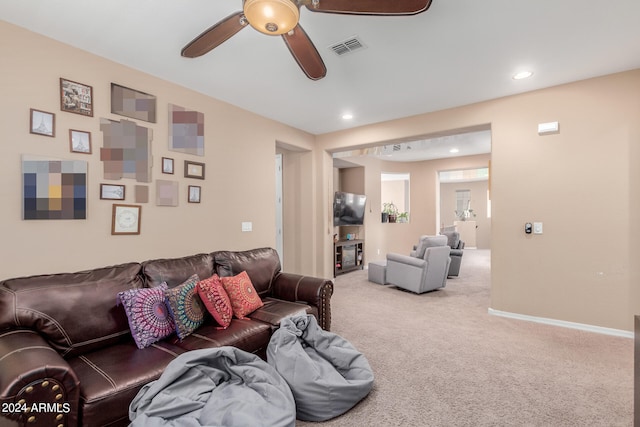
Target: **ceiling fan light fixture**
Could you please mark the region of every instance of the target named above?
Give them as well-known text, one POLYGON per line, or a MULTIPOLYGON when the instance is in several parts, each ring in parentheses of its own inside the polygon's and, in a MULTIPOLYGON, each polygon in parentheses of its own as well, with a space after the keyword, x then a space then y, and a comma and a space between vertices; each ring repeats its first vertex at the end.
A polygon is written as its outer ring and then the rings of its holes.
POLYGON ((270 35, 281 35, 287 33, 292 30, 297 26, 299 19, 299 10, 297 4, 290 0, 245 0, 243 10, 246 18, 251 26, 262 33, 270 35))

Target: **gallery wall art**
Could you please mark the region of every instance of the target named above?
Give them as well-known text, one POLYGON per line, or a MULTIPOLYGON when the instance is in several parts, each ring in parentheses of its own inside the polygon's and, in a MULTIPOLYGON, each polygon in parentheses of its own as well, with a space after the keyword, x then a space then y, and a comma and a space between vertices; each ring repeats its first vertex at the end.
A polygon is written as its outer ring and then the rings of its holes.
POLYGON ((156 97, 152 95, 112 83, 111 86, 111 112, 120 115, 153 123, 156 123, 156 97))
POLYGON ((35 109, 30 109, 30 133, 34 134, 47 136, 51 137, 55 137, 55 114, 35 109))
POLYGON ((134 190, 134 199, 135 203, 148 203, 149 201, 149 186, 145 185, 135 185, 134 190))
POLYGON ((156 206, 178 206, 178 202, 179 186, 178 182, 165 180, 156 180, 156 206))
POLYGON ((62 111, 93 117, 93 95, 92 86, 76 82, 62 78, 60 78, 60 107, 62 111))
POLYGON ((23 195, 23 219, 28 220, 42 219, 46 220, 59 219, 86 219, 87 211, 87 162, 66 160, 48 159, 32 156, 22 155, 23 195))
POLYGON ((168 108, 169 114, 169 150, 200 156, 204 156, 204 114, 196 111, 191 111, 177 105, 169 104, 168 108))
POLYGON ((71 129, 70 128, 69 133, 70 151, 77 153, 90 154, 92 153, 91 138, 91 134, 90 132, 71 129))
POLYGON ((111 235, 139 235, 141 230, 141 205, 117 204, 112 204, 112 218, 111 235))
POLYGON ((100 150, 100 159, 103 163, 104 179, 117 180, 124 178, 134 179, 139 182, 151 182, 152 155, 151 148, 151 143, 153 136, 153 130, 137 125, 134 121, 125 120, 117 121, 101 118, 100 127, 103 134, 103 146, 100 150))

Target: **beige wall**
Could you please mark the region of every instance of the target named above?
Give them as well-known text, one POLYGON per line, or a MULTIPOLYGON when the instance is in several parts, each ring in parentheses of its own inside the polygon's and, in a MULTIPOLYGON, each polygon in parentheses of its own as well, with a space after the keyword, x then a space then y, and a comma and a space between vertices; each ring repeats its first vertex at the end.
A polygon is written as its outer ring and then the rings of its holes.
POLYGON ((381 196, 382 204, 381 209, 384 209, 384 203, 393 203, 400 213, 409 211, 409 209, 405 209, 406 203, 410 201, 410 196, 406 197, 406 180, 394 180, 392 181, 381 181, 381 196))
MULTIPOLYGON (((313 136, 200 94, 0 21, 0 40, 13 42, 0 44, 2 63, 0 70, 0 126, 3 141, 0 145, 0 199, 2 203, 0 230, 3 242, 0 246, 1 278, 84 269, 116 263, 160 257, 180 256, 223 249, 245 249, 275 245, 275 172, 274 163, 276 141, 309 150, 313 147, 313 136), (158 123, 137 122, 153 130, 153 182, 149 184, 151 202, 142 205, 142 233, 138 236, 110 236, 112 201, 99 200, 99 183, 108 182, 126 184, 126 203, 132 203, 134 180, 106 181, 102 179, 102 164, 98 158, 103 136, 98 128, 101 117, 118 120, 123 118, 110 113, 110 82, 114 82, 157 96, 158 123), (33 154, 52 158, 88 161, 88 211, 86 220, 40 221, 21 220, 21 154, 33 154), (202 112, 205 118, 205 157, 191 156, 168 150, 167 103, 172 103, 202 112), (91 85, 94 91, 94 118, 59 111, 59 81, 61 77, 91 85), (29 111, 31 107, 56 114, 56 138, 29 134, 29 111), (154 204, 156 178, 179 181, 180 203, 179 207, 159 207, 154 204), (93 155, 69 153, 68 132, 70 128, 88 131, 92 133, 93 155), (182 178, 184 159, 205 162, 206 181, 182 178), (187 184, 202 185, 202 204, 186 204, 187 184), (163 175, 159 171, 162 156, 175 158, 176 175, 163 175), (253 221, 253 232, 241 232, 241 221, 253 221)), ((299 253, 306 261, 294 259, 292 265, 299 272, 312 273, 315 269, 313 252, 314 196, 310 190, 316 183, 311 179, 313 155, 299 153, 300 160, 295 167, 310 166, 306 171, 292 172, 301 176, 300 185, 307 187, 298 201, 301 232, 297 238, 306 240, 299 253)), ((298 248, 295 235, 297 226, 292 226, 293 242, 288 245, 290 254, 298 248)))
MULTIPOLYGON (((632 246, 638 241, 638 225, 631 212, 638 212, 640 120, 640 69, 626 72, 466 106, 318 136, 318 148, 330 152, 352 147, 365 147, 400 138, 429 135, 462 128, 491 126, 492 134, 492 286, 491 309, 632 331, 633 314, 639 312, 638 249, 632 246), (537 123, 559 121, 561 133, 547 136, 537 135, 537 123), (527 220, 544 222, 544 235, 525 235, 522 228, 527 220)), ((330 269, 329 245, 325 243, 323 252, 319 253, 319 264, 330 269)), ((317 154, 318 170, 325 170, 331 156, 317 154)), ((368 242, 373 239, 367 227, 368 242)), ((325 193, 321 185, 317 194, 325 193)))
POLYGON ((313 224, 313 195, 311 190, 313 186, 313 175, 312 154, 310 150, 288 149, 278 144, 277 153, 282 154, 283 162, 283 253, 282 267, 283 271, 308 274, 312 274, 316 271, 315 260, 313 224))
MULTIPOLYGON (((274 159, 277 143, 293 152, 284 183, 290 203, 286 209, 287 253, 303 248, 290 264, 297 272, 332 277, 332 228, 333 164, 330 151, 369 146, 406 137, 425 136, 467 128, 492 128, 492 309, 621 329, 632 330, 632 314, 640 312, 639 250, 637 244, 640 228, 632 213, 640 211, 640 97, 640 69, 500 99, 319 136, 310 135, 189 90, 7 24, 0 21, 0 39, 16 41, 0 45, 3 63, 0 69, 0 92, 3 96, 0 118, 3 142, 0 146, 0 197, 3 202, 0 226, 3 242, 0 254, 2 277, 75 270, 133 260, 177 256, 220 249, 247 249, 259 246, 273 246, 275 240, 274 159), (111 81, 158 96, 158 123, 142 124, 153 129, 154 179, 158 179, 161 156, 175 157, 182 199, 190 180, 181 177, 181 164, 186 158, 205 162, 207 179, 202 184, 202 204, 172 208, 143 204, 141 236, 110 236, 111 203, 97 198, 101 177, 99 117, 121 119, 109 112, 109 89, 111 81), (74 221, 22 221, 21 216, 20 156, 24 154, 89 161, 88 220, 74 221), (167 107, 169 102, 205 113, 206 157, 187 156, 167 150, 167 107), (90 118, 59 111, 58 89, 60 76, 94 86, 95 116, 90 118), (56 113, 57 138, 28 134, 29 107, 56 113), (94 153, 89 155, 69 153, 67 131, 71 128, 92 132, 94 153), (538 137, 537 123, 559 120, 560 134, 538 137), (524 235, 523 226, 526 221, 543 221, 544 235, 524 235), (253 232, 241 233, 240 222, 253 221, 253 232)), ((365 177, 365 193, 373 195, 365 222, 368 260, 390 251, 406 251, 418 234, 434 233, 439 225, 433 217, 435 198, 411 209, 411 223, 380 226, 379 173, 394 168, 373 164, 365 177), (398 243, 386 244, 392 234, 398 243)), ((412 173, 412 195, 417 184, 435 193, 436 167, 412 173)), ((125 179, 128 190, 135 183, 125 179)), ((151 200, 155 188, 150 184, 151 200)), ((130 190, 126 202, 132 202, 130 190)))

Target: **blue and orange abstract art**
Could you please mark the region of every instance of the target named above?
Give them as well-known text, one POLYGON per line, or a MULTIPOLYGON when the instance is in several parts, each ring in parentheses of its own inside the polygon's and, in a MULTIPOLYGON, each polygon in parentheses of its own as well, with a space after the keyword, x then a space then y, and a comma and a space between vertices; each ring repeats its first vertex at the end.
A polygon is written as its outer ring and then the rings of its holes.
POLYGON ((27 220, 46 219, 86 219, 87 211, 87 162, 79 161, 42 159, 30 156, 22 156, 23 189, 23 219, 27 220))

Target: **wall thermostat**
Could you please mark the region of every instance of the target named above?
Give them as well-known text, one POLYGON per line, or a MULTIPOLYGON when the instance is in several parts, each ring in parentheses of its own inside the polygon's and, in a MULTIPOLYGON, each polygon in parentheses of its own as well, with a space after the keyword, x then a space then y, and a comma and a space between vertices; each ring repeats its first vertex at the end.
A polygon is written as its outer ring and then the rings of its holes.
POLYGON ((529 222, 525 224, 525 233, 527 234, 531 234, 533 229, 532 223, 529 223, 529 222))

